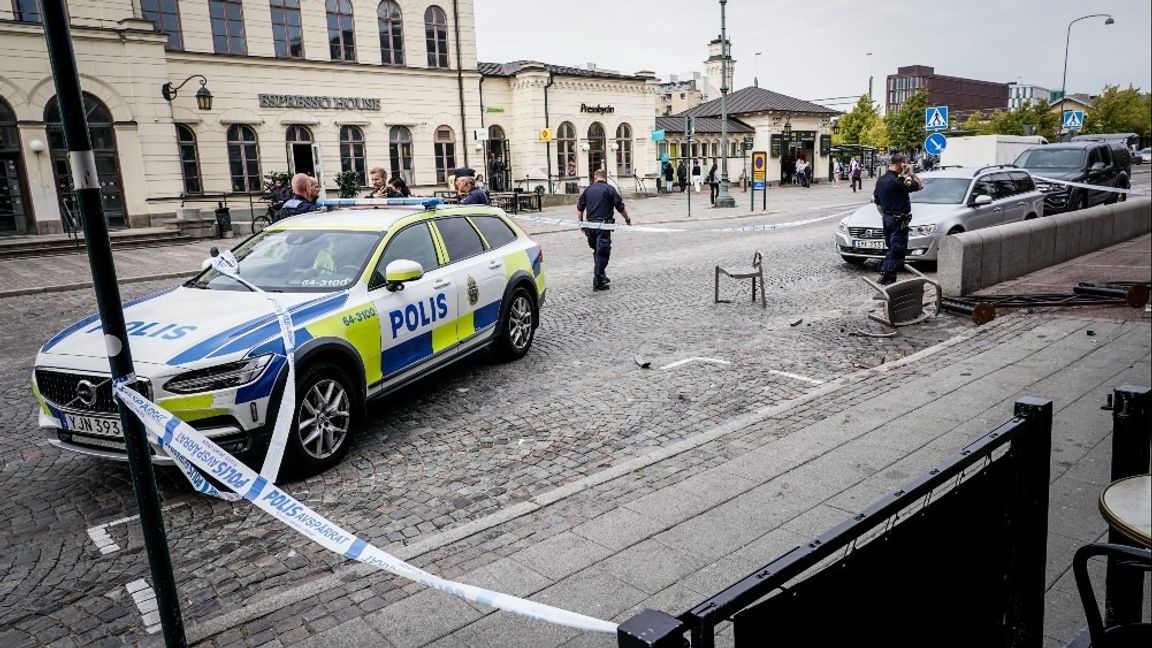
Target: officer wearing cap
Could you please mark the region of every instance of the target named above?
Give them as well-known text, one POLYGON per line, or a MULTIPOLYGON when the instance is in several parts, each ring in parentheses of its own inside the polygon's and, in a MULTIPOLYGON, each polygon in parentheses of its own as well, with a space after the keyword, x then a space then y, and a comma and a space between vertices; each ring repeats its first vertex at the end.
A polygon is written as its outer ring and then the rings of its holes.
POLYGON ((887 252, 880 266, 881 274, 878 283, 887 285, 896 282, 896 273, 904 267, 904 260, 907 252, 911 214, 911 206, 909 194, 923 188, 923 184, 907 163, 907 157, 901 153, 896 153, 891 156, 889 169, 876 183, 874 191, 874 202, 882 216, 884 236, 887 252))
POLYGON ((316 179, 304 173, 299 173, 292 177, 291 185, 293 194, 277 211, 273 219, 273 223, 295 215, 317 210, 315 202, 319 195, 320 186, 316 179))
MULTIPOLYGON (((627 225, 631 225, 631 221, 620 195, 615 188, 607 183, 607 172, 603 169, 599 169, 594 172, 594 181, 579 198, 577 205, 579 221, 583 222, 613 224, 614 220, 614 211, 618 211, 624 219, 627 225)), ((594 267, 593 290, 600 291, 609 289, 611 280, 605 275, 611 252, 611 231, 606 229, 583 228, 590 248, 593 249, 594 267)))

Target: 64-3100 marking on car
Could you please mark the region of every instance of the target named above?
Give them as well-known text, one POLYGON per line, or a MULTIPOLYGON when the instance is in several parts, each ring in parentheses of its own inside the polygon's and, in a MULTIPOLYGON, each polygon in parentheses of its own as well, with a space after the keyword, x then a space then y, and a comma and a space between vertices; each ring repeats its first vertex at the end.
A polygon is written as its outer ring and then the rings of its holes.
POLYGON ((345 326, 350 326, 356 323, 368 320, 377 317, 377 312, 375 308, 368 308, 359 311, 353 314, 347 315, 343 317, 343 322, 345 326))

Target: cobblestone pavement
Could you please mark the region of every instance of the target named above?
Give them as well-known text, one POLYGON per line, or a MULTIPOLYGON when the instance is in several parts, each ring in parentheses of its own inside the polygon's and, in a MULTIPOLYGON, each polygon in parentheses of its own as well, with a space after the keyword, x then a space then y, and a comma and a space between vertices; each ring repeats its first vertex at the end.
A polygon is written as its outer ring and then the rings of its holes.
MULTIPOLYGON (((321 476, 291 484, 293 494, 372 542, 397 548, 485 516, 761 408, 791 399, 843 374, 893 361, 947 339, 969 327, 963 319, 944 317, 884 340, 852 334, 859 329, 876 330, 864 316, 872 303, 860 276, 874 272, 845 266, 830 248, 836 218, 805 226, 761 234, 623 232, 616 236, 609 293, 591 292, 591 256, 582 235, 571 230, 539 234, 550 291, 535 345, 526 359, 501 365, 482 358, 464 362, 371 407, 369 424, 342 465, 321 476), (752 304, 748 284, 721 284, 728 303, 712 304, 713 265, 745 266, 757 249, 765 254, 769 309, 752 304), (731 364, 693 363, 657 369, 691 357, 716 357, 731 364), (651 362, 653 369, 639 369, 635 355, 651 362)), ((95 309, 86 290, 0 298, 0 392, 6 405, 0 429, 0 486, 8 495, 0 504, 0 645, 134 645, 147 634, 126 584, 149 576, 137 520, 123 520, 135 507, 126 466, 60 453, 40 439, 28 381, 35 350, 51 333, 95 309), (103 555, 89 535, 104 532, 120 549, 103 555)), ((240 605, 333 573, 345 562, 280 527, 244 503, 233 505, 192 496, 179 474, 161 469, 158 475, 185 619, 191 624, 210 620, 240 605)), ((374 574, 389 585, 353 588, 337 601, 320 600, 298 612, 299 636, 310 635, 410 594, 417 588, 374 574)), ((739 224, 796 220, 838 213, 815 198, 800 199, 778 213, 739 219, 739 224)), ((476 551, 421 561, 447 573, 498 558, 501 552, 477 536, 476 551)), ((217 645, 259 644, 269 638, 267 620, 215 640, 217 645)), ((169 284, 168 280, 124 285, 126 299, 169 284)), ((525 522, 524 538, 555 523, 545 519, 525 522)), ((740 453, 739 443, 715 449, 720 454, 740 453)), ((844 198, 826 191, 825 204, 844 198)), ((612 493, 613 498, 644 494, 612 493)))

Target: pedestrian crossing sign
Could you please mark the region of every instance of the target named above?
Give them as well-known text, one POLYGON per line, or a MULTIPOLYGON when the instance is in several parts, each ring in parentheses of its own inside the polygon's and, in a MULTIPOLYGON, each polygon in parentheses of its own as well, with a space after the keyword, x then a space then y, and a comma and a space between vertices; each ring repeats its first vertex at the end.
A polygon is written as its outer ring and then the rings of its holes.
POLYGON ((945 130, 948 126, 948 106, 934 106, 925 108, 925 130, 945 130))
POLYGON ((1084 111, 1066 110, 1063 114, 1063 124, 1062 126, 1064 130, 1074 130, 1083 128, 1084 116, 1084 111))

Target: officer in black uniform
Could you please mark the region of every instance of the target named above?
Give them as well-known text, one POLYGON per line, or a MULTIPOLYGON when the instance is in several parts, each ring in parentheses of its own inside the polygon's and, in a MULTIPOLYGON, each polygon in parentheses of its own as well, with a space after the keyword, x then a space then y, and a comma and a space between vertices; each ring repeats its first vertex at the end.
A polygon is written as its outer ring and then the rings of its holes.
POLYGON ((874 202, 882 216, 884 236, 887 252, 880 266, 881 274, 878 283, 886 285, 896 282, 896 273, 903 268, 908 244, 911 209, 909 194, 923 188, 923 184, 910 167, 904 154, 898 153, 892 155, 888 171, 877 180, 874 191, 874 202))
MULTIPOLYGON (((577 205, 579 220, 595 223, 614 223, 614 211, 618 211, 624 219, 627 225, 631 225, 631 221, 620 195, 615 188, 607 183, 607 172, 603 169, 599 169, 594 172, 594 181, 579 198, 577 205)), ((611 230, 584 228, 589 246, 593 250, 594 264, 593 290, 600 291, 609 289, 611 280, 605 275, 611 252, 611 230)))
POLYGON ((317 210, 315 202, 319 195, 320 186, 316 179, 304 173, 298 173, 292 179, 291 183, 293 194, 277 211, 273 219, 273 223, 295 215, 317 210))

